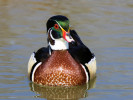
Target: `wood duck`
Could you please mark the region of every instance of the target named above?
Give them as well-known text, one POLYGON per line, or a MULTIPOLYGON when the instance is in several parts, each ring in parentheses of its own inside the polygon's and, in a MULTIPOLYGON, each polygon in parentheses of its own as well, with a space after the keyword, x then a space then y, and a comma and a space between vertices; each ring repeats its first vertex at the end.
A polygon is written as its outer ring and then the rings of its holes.
POLYGON ((28 63, 28 71, 29 79, 33 82, 37 83, 38 84, 52 86, 71 86, 80 85, 86 83, 90 80, 94 78, 96 75, 96 68, 97 70, 96 64, 96 60, 95 56, 83 43, 79 37, 75 30, 70 30, 69 23, 69 19, 66 17, 61 15, 57 15, 52 17, 47 21, 46 27, 47 25, 47 32, 48 36, 47 41, 48 41, 48 45, 49 46, 40 48, 37 52, 34 52, 32 53, 28 63))

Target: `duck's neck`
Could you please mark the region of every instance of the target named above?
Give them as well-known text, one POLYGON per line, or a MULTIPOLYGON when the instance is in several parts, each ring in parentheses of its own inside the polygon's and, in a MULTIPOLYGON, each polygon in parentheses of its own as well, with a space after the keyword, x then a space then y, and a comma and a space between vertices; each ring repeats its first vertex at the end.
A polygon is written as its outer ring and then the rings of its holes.
POLYGON ((52 45, 49 41, 49 44, 52 50, 65 50, 69 49, 69 45, 67 41, 66 41, 62 38, 54 40, 54 44, 52 45))

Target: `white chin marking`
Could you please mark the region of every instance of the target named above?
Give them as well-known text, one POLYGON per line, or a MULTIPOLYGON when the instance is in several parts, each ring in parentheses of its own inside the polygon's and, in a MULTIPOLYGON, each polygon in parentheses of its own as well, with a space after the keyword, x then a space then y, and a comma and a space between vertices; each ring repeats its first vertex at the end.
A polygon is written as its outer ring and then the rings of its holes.
POLYGON ((72 36, 71 38, 67 36, 66 35, 66 40, 69 42, 75 41, 72 39, 72 36))
POLYGON ((69 45, 67 41, 66 41, 62 38, 58 39, 55 39, 55 41, 54 45, 50 44, 50 41, 49 44, 52 50, 64 50, 69 49, 69 45))

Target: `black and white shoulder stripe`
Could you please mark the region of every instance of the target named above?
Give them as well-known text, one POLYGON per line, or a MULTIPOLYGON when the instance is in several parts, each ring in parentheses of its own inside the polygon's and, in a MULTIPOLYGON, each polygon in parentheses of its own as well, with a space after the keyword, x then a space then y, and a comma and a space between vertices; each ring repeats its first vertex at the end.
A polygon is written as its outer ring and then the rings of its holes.
POLYGON ((28 63, 28 75, 30 80, 33 81, 34 81, 34 74, 36 70, 42 63, 44 61, 49 57, 49 54, 50 56, 52 51, 48 49, 50 49, 48 46, 47 48, 43 47, 41 48, 36 52, 34 52, 32 53, 28 63))

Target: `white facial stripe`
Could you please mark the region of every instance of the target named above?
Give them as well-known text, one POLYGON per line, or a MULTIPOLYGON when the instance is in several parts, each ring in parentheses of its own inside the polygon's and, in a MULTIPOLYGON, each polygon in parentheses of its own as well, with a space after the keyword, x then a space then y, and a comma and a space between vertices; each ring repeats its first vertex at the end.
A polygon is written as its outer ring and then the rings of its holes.
POLYGON ((49 28, 48 30, 48 34, 49 32, 51 28, 49 28))
MULTIPOLYGON (((59 26, 62 30, 63 29, 61 25, 56 21, 55 21, 59 26)), ((49 32, 51 28, 47 31, 49 32)))
POLYGON ((56 21, 56 22, 59 26, 62 30, 63 29, 60 24, 56 21))
POLYGON ((50 31, 50 37, 54 40, 55 40, 51 33, 52 33, 52 28, 50 31))

